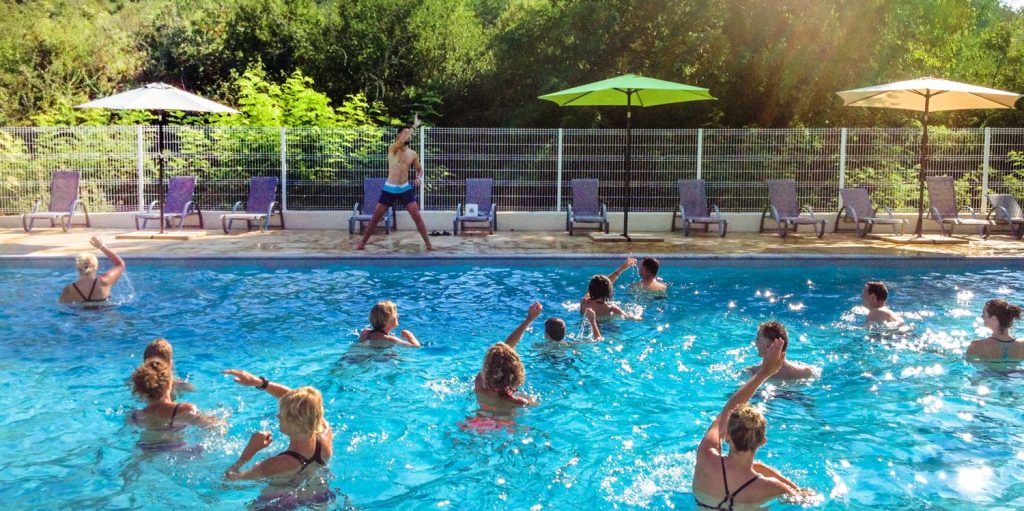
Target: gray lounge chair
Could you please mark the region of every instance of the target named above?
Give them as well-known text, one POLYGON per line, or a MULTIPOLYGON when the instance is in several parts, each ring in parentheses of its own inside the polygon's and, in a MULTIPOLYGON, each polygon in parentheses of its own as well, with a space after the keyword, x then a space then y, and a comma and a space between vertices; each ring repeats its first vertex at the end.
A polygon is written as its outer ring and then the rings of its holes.
POLYGON ((863 237, 872 230, 874 225, 891 225, 895 234, 902 234, 908 220, 895 217, 891 208, 882 206, 888 216, 883 217, 877 216, 878 208, 873 206, 868 191, 863 188, 845 188, 840 190, 840 195, 843 205, 838 212, 834 226, 834 232, 838 232, 841 221, 854 224, 858 236, 863 237))
POLYGON ((926 178, 927 182, 931 217, 938 222, 943 235, 952 236, 956 226, 975 226, 979 235, 985 237, 989 226, 994 225, 991 220, 979 218, 976 214, 974 209, 968 206, 963 208, 958 207, 955 191, 955 184, 952 176, 931 176, 926 178), (969 219, 959 215, 961 209, 966 210, 970 215, 969 219))
POLYGON ((988 220, 992 221, 996 225, 1008 225, 1011 235, 1017 239, 1024 239, 1024 213, 1018 202, 1013 195, 1007 194, 989 194, 988 198, 991 208, 988 215, 988 220))
POLYGON ((677 214, 682 220, 682 229, 685 236, 689 236, 692 224, 704 224, 704 232, 708 232, 711 224, 717 225, 720 237, 725 237, 727 230, 727 221, 722 218, 718 205, 712 205, 709 211, 705 181, 700 179, 677 180, 677 188, 679 193, 680 201, 672 217, 671 231, 676 231, 676 218, 677 214))
POLYGON ((607 207, 599 198, 598 194, 599 188, 599 179, 575 179, 571 181, 572 195, 572 200, 567 209, 566 224, 566 229, 572 237, 578 223, 597 224, 597 229, 609 233, 609 225, 607 217, 607 207))
POLYGON ((55 227, 58 220, 63 231, 67 231, 71 226, 74 215, 80 208, 85 216, 85 227, 91 226, 86 205, 80 200, 79 189, 81 174, 77 171, 55 171, 51 177, 49 202, 47 210, 41 212, 42 199, 36 199, 31 212, 21 215, 23 227, 26 232, 30 232, 35 220, 48 220, 51 227, 55 227))
POLYGON ((795 179, 776 179, 767 181, 769 196, 769 205, 763 210, 759 228, 759 232, 763 232, 765 220, 770 218, 775 222, 779 236, 785 238, 791 228, 795 233, 799 225, 812 225, 819 239, 824 235, 826 220, 814 216, 813 208, 807 204, 801 208, 798 202, 795 179), (807 216, 801 215, 806 210, 807 216))
POLYGON ((466 204, 476 204, 478 208, 477 215, 465 215, 462 202, 457 205, 455 218, 453 222, 453 233, 458 236, 461 227, 464 232, 471 226, 479 226, 493 234, 497 228, 496 219, 496 205, 492 201, 492 193, 494 180, 490 178, 483 178, 479 179, 466 179, 466 204))
MULTIPOLYGON (((352 214, 349 220, 349 229, 350 235, 355 233, 355 223, 359 221, 359 233, 363 233, 366 223, 370 222, 379 200, 386 180, 385 178, 366 178, 364 181, 364 190, 362 203, 357 202, 353 207, 352 214)), ((393 208, 389 206, 381 220, 383 220, 386 234, 390 234, 391 230, 396 228, 396 221, 393 208)))
POLYGON ((257 222, 261 230, 265 232, 270 228, 270 221, 272 216, 280 216, 280 229, 285 229, 285 221, 283 213, 276 198, 278 183, 278 178, 269 176, 255 176, 251 178, 248 198, 245 202, 245 212, 238 212, 244 202, 240 201, 235 203, 230 214, 221 215, 222 228, 227 234, 235 220, 242 220, 246 221, 247 229, 251 230, 253 222, 257 222))
MULTIPOLYGON (((166 197, 166 205, 164 209, 164 218, 168 228, 173 228, 172 219, 178 219, 177 230, 181 231, 186 217, 194 215, 198 217, 200 230, 204 228, 202 215, 198 207, 193 201, 196 182, 196 176, 176 176, 169 179, 166 197)), ((136 230, 144 230, 150 220, 160 221, 159 201, 151 201, 146 212, 135 215, 136 230)))

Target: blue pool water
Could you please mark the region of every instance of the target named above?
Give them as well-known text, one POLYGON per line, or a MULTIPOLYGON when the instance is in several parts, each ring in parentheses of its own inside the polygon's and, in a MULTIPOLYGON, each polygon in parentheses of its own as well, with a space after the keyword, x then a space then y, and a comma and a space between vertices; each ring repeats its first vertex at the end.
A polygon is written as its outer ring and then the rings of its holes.
POLYGON ((275 430, 275 444, 256 457, 284 450, 272 398, 222 377, 221 369, 242 368, 292 386, 313 385, 323 392, 336 439, 330 484, 341 496, 331 506, 370 509, 694 509, 690 488, 696 445, 714 415, 741 382, 741 369, 758 361, 752 344, 758 322, 777 318, 790 328, 790 358, 823 367, 820 381, 765 386, 754 399, 767 412, 769 441, 758 457, 824 497, 818 509, 1024 509, 1024 378, 983 371, 965 362, 961 355, 970 340, 987 335, 978 318, 983 303, 994 296, 1024 303, 1020 262, 930 262, 827 265, 817 261, 708 262, 665 261, 661 275, 671 284, 667 300, 631 296, 624 286, 637 278, 631 270, 620 282, 615 297, 627 308, 644 308, 644 321, 606 324, 604 341, 557 349, 542 345, 542 320, 554 314, 568 319, 570 333, 579 331, 576 303, 592 273, 612 271, 619 261, 341 262, 332 261, 220 262, 210 260, 129 262, 128 276, 115 289, 116 308, 103 311, 68 309, 54 304, 61 286, 73 278, 72 262, 0 262, 0 501, 8 509, 243 508, 259 495, 261 484, 222 482, 221 473, 236 459, 252 430, 275 430), (143 454, 135 447, 140 433, 124 420, 135 406, 126 381, 147 342, 161 335, 174 343, 177 371, 197 387, 183 399, 228 419, 227 432, 190 432, 190 441, 204 447, 201 455, 143 454), (520 322, 533 298, 542 301, 545 311, 519 347, 527 370, 527 389, 542 403, 519 414, 510 430, 476 432, 459 426, 478 411, 471 385, 488 345, 501 340, 520 322), (364 361, 349 350, 373 303, 381 298, 397 301, 402 327, 414 331, 426 347, 364 361), (909 315, 913 331, 877 337, 860 328, 859 297, 863 281, 884 279, 892 289, 891 307, 909 315))

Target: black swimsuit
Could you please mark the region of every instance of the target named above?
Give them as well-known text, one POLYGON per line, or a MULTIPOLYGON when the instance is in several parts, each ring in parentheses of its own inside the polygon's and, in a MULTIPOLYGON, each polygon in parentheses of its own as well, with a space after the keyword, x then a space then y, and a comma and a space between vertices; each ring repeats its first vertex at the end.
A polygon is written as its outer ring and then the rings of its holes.
POLYGON ((72 285, 77 292, 78 292, 85 302, 99 302, 106 301, 106 298, 97 299, 93 299, 92 296, 95 290, 95 288, 99 280, 97 277, 93 282, 92 286, 88 295, 82 292, 80 288, 77 285, 77 283, 72 283, 72 285))
POLYGON ((726 474, 726 470, 724 462, 724 457, 720 457, 723 476, 723 481, 725 492, 725 497, 715 506, 711 506, 703 503, 698 500, 696 502, 700 508, 723 511, 732 511, 734 504, 734 498, 752 483, 761 477, 760 473, 756 475, 742 485, 734 492, 730 493, 726 474), (727 503, 729 507, 722 507, 726 505, 727 503))
POLYGON ((288 450, 279 454, 279 456, 284 455, 289 456, 299 461, 302 465, 299 471, 301 474, 311 463, 315 462, 323 466, 325 463, 321 456, 321 447, 320 438, 315 438, 315 448, 312 457, 307 458, 295 451, 288 450))

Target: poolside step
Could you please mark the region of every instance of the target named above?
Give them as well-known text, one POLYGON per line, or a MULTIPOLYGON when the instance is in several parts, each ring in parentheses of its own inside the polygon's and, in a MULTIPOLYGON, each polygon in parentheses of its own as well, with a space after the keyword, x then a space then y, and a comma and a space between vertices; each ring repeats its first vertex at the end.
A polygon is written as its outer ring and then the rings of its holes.
POLYGON ((628 239, 621 234, 590 233, 590 238, 596 242, 664 242, 664 236, 649 234, 630 234, 628 239))
POLYGON ((122 240, 140 240, 144 239, 188 241, 200 237, 206 236, 206 232, 202 231, 179 232, 179 231, 161 233, 155 232, 138 231, 129 233, 115 235, 115 239, 122 240))

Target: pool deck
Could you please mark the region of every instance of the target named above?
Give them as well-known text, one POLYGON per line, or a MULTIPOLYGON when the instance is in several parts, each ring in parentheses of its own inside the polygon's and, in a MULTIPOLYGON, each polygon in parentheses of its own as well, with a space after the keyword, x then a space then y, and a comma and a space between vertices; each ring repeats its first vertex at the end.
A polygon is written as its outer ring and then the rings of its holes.
POLYGON ((974 236, 961 236, 968 243, 954 244, 902 244, 871 238, 859 238, 852 234, 826 234, 821 240, 809 235, 791 235, 783 240, 774 234, 735 233, 723 238, 703 234, 688 238, 679 233, 658 233, 664 236, 663 242, 599 243, 582 234, 572 237, 563 232, 500 232, 493 235, 443 236, 430 238, 438 251, 427 254, 417 233, 407 231, 373 236, 365 251, 356 251, 353 247, 360 238, 343 231, 297 230, 224 234, 218 230, 208 230, 205 235, 191 240, 115 239, 117 235, 135 231, 111 229, 76 229, 66 233, 59 229, 36 229, 29 234, 20 229, 0 229, 0 257, 9 258, 66 257, 94 249, 89 244, 90 236, 99 236, 110 247, 125 257, 180 258, 203 257, 291 258, 298 257, 354 257, 379 258, 383 256, 492 257, 525 256, 606 256, 626 254, 651 254, 663 257, 791 257, 842 258, 871 257, 1024 258, 1024 242, 1002 235, 994 235, 987 240, 974 236))

